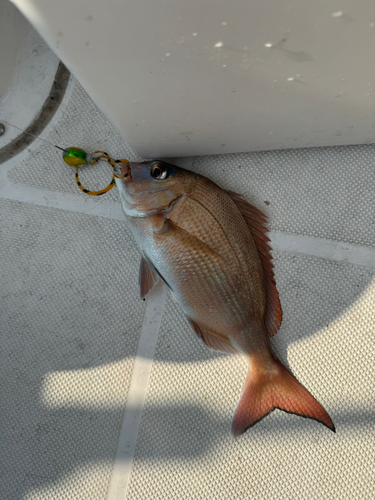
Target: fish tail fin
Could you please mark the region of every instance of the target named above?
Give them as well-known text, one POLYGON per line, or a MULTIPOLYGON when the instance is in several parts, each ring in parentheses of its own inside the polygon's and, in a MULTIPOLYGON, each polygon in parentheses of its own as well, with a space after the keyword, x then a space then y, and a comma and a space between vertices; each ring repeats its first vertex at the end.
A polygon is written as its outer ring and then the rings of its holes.
POLYGON ((276 408, 308 418, 314 419, 322 423, 335 432, 335 427, 331 419, 328 414, 316 399, 305 389, 285 366, 278 360, 274 358, 274 366, 270 371, 256 372, 250 371, 246 380, 243 391, 237 406, 233 420, 232 427, 232 433, 236 437, 243 433, 250 427, 276 408))

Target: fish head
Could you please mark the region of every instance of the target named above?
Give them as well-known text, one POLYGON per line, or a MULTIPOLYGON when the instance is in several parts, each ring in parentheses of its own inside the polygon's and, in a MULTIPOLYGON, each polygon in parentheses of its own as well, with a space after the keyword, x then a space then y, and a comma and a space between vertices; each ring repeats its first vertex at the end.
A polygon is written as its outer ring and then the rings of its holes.
POLYGON ((122 163, 121 168, 122 178, 116 178, 116 184, 119 190, 123 209, 126 215, 134 217, 146 217, 154 214, 167 212, 172 209, 175 201, 184 196, 192 192, 195 184, 195 174, 186 170, 166 162, 159 160, 153 160, 155 161, 122 163))

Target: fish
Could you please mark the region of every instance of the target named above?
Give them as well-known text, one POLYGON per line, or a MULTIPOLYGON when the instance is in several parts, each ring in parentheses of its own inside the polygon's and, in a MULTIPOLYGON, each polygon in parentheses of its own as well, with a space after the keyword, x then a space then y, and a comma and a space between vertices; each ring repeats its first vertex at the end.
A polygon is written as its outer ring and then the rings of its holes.
POLYGON ((282 318, 282 312, 274 275, 265 214, 247 202, 240 194, 224 190, 206 177, 160 160, 142 162, 121 163, 122 178, 116 178, 123 211, 128 224, 141 252, 139 277, 140 293, 143 299, 160 279, 167 285, 173 297, 181 307, 197 336, 209 347, 227 353, 244 355, 248 363, 248 373, 232 420, 232 433, 236 438, 276 408, 318 421, 335 432, 335 426, 325 409, 281 362, 272 348, 270 340, 279 328, 282 318))

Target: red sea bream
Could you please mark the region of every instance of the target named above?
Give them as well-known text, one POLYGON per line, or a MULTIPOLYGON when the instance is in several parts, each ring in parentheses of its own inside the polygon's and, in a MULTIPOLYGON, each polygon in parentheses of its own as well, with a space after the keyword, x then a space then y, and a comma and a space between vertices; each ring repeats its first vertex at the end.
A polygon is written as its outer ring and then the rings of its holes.
POLYGON ((124 213, 142 253, 140 272, 140 294, 143 298, 160 278, 166 283, 175 299, 180 305, 198 336, 210 347, 229 353, 240 353, 247 358, 249 366, 247 378, 233 418, 232 431, 235 436, 240 435, 275 408, 317 420, 334 431, 334 425, 326 411, 277 358, 271 347, 270 338, 279 328, 282 314, 269 251, 265 216, 235 193, 225 191, 205 177, 161 161, 122 164, 123 179, 116 180, 124 213))

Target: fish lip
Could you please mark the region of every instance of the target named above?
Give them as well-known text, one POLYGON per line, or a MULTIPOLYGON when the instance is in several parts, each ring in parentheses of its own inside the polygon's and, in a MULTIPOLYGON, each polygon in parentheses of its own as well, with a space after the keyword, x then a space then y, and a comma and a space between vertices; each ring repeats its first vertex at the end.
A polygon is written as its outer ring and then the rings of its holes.
POLYGON ((121 162, 121 174, 123 177, 123 181, 124 183, 129 181, 131 178, 131 166, 130 168, 131 162, 125 163, 127 162, 121 162))

